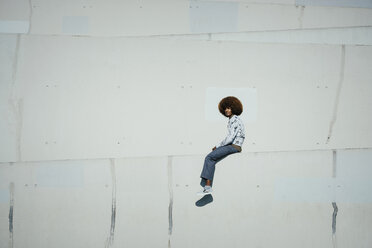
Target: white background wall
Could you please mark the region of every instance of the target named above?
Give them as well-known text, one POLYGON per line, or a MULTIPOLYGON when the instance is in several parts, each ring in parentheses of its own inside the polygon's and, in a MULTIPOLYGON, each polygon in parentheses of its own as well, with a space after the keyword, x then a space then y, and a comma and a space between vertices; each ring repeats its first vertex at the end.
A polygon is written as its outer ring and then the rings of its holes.
POLYGON ((208 245, 218 247, 371 247, 372 215, 371 181, 372 145, 372 97, 372 3, 368 1, 291 1, 287 0, 245 1, 146 1, 92 1, 0 0, 0 247, 203 247, 208 245), (217 118, 219 109, 210 107, 216 95, 236 91, 245 104, 242 117, 245 121, 246 137, 242 152, 220 162, 216 171, 213 202, 201 208, 195 206, 204 157, 226 134, 226 119, 217 118), (337 219, 332 216, 335 212, 332 203, 338 206, 337 219))

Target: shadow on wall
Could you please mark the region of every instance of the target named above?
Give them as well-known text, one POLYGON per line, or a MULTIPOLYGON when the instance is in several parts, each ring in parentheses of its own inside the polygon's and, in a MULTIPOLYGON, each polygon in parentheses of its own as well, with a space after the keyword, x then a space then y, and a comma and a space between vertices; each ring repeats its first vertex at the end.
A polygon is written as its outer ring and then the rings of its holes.
POLYGON ((200 200, 199 200, 194 204, 198 207, 202 207, 212 202, 213 202, 213 196, 211 194, 203 196, 200 200))

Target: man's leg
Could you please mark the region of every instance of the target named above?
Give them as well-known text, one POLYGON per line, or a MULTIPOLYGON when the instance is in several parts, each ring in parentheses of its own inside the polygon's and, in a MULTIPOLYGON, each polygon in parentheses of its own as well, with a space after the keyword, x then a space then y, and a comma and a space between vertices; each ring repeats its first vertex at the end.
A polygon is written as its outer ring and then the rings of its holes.
POLYGON ((230 145, 226 145, 228 146, 223 146, 216 149, 210 153, 206 156, 201 176, 201 178, 206 180, 205 185, 206 186, 211 186, 213 182, 214 173, 215 171, 215 167, 216 163, 220 161, 229 155, 238 152, 238 150, 230 145))

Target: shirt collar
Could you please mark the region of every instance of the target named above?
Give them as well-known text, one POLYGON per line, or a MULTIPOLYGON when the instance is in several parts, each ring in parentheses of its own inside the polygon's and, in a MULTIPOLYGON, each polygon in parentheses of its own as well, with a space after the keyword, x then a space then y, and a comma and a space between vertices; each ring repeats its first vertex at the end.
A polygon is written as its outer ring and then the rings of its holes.
POLYGON ((230 119, 229 117, 229 121, 232 121, 236 119, 237 118, 239 117, 237 115, 233 115, 230 119))

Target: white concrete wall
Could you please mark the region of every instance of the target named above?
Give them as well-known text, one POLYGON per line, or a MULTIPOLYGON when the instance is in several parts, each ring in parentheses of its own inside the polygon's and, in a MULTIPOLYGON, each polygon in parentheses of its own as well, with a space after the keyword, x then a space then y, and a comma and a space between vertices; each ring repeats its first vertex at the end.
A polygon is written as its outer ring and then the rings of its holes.
POLYGON ((318 1, 304 0, 186 1, 182 0, 100 1, 0 0, 0 247, 206 247, 371 247, 372 215, 372 99, 372 4, 368 1, 318 1), (205 155, 226 135, 226 120, 220 117, 213 101, 218 96, 230 92, 239 96, 245 104, 242 117, 245 122, 247 137, 242 151, 218 163, 214 187, 213 202, 202 207, 196 207, 199 177, 205 155))

